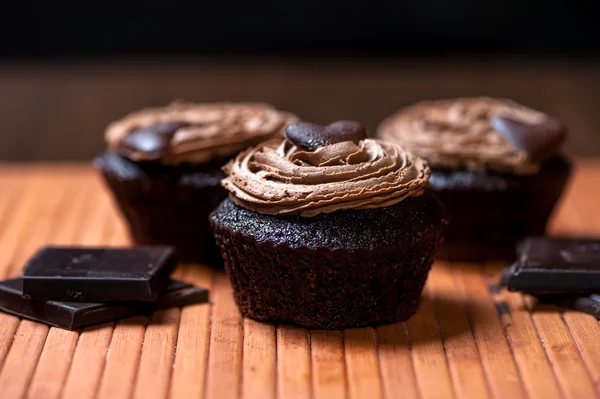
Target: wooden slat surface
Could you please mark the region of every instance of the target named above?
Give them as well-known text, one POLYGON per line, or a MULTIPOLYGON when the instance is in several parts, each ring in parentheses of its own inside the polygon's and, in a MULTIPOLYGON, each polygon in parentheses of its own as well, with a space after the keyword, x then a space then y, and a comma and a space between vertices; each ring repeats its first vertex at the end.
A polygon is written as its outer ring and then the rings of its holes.
MULTIPOLYGON (((494 289, 502 264, 468 264, 437 262, 430 275, 418 314, 405 323, 341 331, 313 331, 287 326, 276 326, 243 319, 236 308, 225 274, 200 265, 181 264, 175 276, 211 288, 211 303, 158 312, 150 317, 139 316, 71 332, 0 313, 0 398, 268 398, 595 398, 600 397, 600 327, 596 318, 574 311, 536 303, 533 297, 494 289)), ((95 172, 85 165, 5 165, 0 167, 0 278, 17 276, 28 258, 38 247, 49 243, 85 245, 129 245, 126 230, 95 172)), ((550 234, 600 236, 600 212, 595 208, 600 194, 600 161, 582 161, 552 222, 550 234)))

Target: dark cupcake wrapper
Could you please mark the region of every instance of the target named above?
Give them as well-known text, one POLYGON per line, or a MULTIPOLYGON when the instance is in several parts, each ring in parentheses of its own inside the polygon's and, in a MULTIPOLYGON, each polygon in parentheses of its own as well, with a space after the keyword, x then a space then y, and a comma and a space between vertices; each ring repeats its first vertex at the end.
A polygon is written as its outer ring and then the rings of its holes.
POLYGON ((431 188, 444 204, 447 210, 449 223, 444 230, 444 241, 437 256, 448 260, 459 261, 514 260, 517 242, 530 235, 544 235, 547 224, 568 180, 571 169, 571 163, 563 157, 555 157, 544 165, 540 173, 530 176, 518 176, 487 172, 433 170, 430 182, 431 188))
POLYGON ((313 329, 338 329, 391 323, 408 319, 416 312, 425 282, 441 237, 442 217, 437 201, 429 197, 421 210, 416 198, 407 200, 410 205, 406 207, 401 204, 394 205, 394 211, 371 210, 343 211, 317 216, 318 220, 263 215, 240 208, 227 198, 211 216, 212 226, 223 256, 226 268, 232 284, 236 301, 243 315, 261 321, 298 325, 313 329), (402 214, 402 208, 406 208, 406 219, 416 221, 414 230, 399 234, 391 232, 389 241, 381 242, 378 237, 364 239, 360 245, 339 246, 334 231, 354 230, 346 236, 351 240, 361 234, 361 224, 366 232, 379 226, 385 229, 390 225, 389 213, 402 214), (257 232, 266 229, 275 239, 269 239, 257 232), (304 237, 295 235, 296 230, 309 231, 304 237))
POLYGON ((181 261, 205 263, 220 266, 222 262, 219 249, 216 245, 208 219, 210 213, 227 194, 220 184, 220 179, 224 176, 220 168, 223 162, 215 162, 199 166, 166 167, 154 164, 138 164, 108 151, 95 160, 96 167, 101 170, 106 184, 111 191, 121 213, 127 222, 132 239, 136 244, 145 245, 161 244, 174 245, 181 261))

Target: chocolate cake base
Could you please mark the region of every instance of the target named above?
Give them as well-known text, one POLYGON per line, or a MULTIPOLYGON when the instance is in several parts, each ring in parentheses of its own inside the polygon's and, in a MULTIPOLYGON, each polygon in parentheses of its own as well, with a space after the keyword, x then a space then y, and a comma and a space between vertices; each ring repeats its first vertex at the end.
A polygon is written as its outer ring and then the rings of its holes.
POLYGON ((433 195, 427 193, 419 197, 410 198, 387 208, 339 211, 308 218, 297 216, 274 216, 257 213, 238 206, 227 199, 211 214, 211 223, 233 287, 236 301, 243 315, 262 321, 291 324, 313 329, 337 329, 391 323, 408 319, 416 312, 423 287, 440 241, 443 222, 443 207, 433 195))
POLYGON ((107 185, 110 189, 121 212, 127 221, 133 241, 141 245, 167 244, 175 247, 180 260, 188 262, 199 262, 222 266, 222 260, 208 221, 209 213, 228 195, 219 182, 224 176, 221 167, 226 160, 218 160, 199 165, 166 166, 150 162, 133 162, 113 152, 106 152, 94 160, 94 165, 102 172, 107 185))
POLYGON ((539 173, 529 176, 519 176, 486 171, 478 172, 462 170, 433 170, 430 180, 430 187, 447 208, 449 223, 444 230, 444 242, 437 255, 441 258, 457 261, 515 260, 516 254, 515 243, 530 235, 544 235, 547 223, 568 179, 571 169, 571 163, 563 157, 558 156, 546 162, 539 173))

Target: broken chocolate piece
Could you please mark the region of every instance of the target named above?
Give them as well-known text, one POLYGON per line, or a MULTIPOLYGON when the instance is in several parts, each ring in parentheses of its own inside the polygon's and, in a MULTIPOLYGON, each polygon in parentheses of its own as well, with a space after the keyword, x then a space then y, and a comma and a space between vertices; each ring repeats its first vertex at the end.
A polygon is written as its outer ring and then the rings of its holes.
POLYGON ((26 265, 23 276, 23 292, 27 298, 61 301, 86 302, 138 301, 154 301, 168 282, 170 274, 176 266, 176 261, 173 248, 167 247, 102 248, 47 247, 40 250, 26 265))
POLYGON ((54 326, 71 330, 77 329, 85 326, 102 323, 139 314, 148 315, 153 311, 175 307, 185 306, 198 303, 204 303, 208 301, 208 290, 178 280, 170 280, 165 289, 155 303, 146 302, 104 303, 69 302, 36 300, 24 298, 22 289, 23 279, 15 278, 0 282, 0 310, 9 313, 22 317, 54 326))
POLYGON ((209 301, 209 292, 206 288, 195 286, 186 282, 175 280, 171 280, 153 305, 153 310, 160 310, 169 308, 186 306, 194 304, 205 303, 209 301))
POLYGON ((518 247, 518 258, 515 264, 502 272, 500 284, 507 287, 511 291, 516 291, 540 294, 567 294, 600 292, 600 240, 565 238, 531 237, 521 242, 518 247))

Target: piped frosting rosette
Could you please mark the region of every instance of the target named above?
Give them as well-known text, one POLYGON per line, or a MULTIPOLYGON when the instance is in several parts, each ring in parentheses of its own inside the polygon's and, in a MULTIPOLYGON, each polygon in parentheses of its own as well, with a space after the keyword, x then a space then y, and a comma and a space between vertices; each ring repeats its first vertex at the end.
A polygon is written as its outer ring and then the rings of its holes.
POLYGON ((542 163, 557 152, 566 138, 566 128, 555 119, 543 113, 508 100, 485 97, 440 100, 421 102, 405 108, 385 120, 378 129, 377 136, 385 140, 397 143, 427 160, 433 168, 465 168, 471 170, 491 170, 522 175, 532 174, 539 171, 542 163))
POLYGON ((238 205, 259 213, 275 215, 299 215, 308 217, 340 210, 377 208, 391 206, 407 198, 421 195, 427 186, 430 170, 424 160, 407 152, 400 146, 375 139, 364 138, 343 141, 321 146, 313 151, 304 150, 287 139, 274 139, 260 144, 241 153, 224 168, 228 177, 223 180, 223 185, 230 193, 231 200, 238 205))
POLYGON ((281 137, 285 126, 296 121, 297 117, 289 113, 280 111, 269 105, 260 103, 217 103, 197 104, 178 101, 165 107, 149 108, 138 111, 110 124, 106 132, 106 139, 110 148, 134 161, 151 161, 171 165, 186 163, 202 163, 216 158, 232 156, 249 146, 274 137, 281 137))

